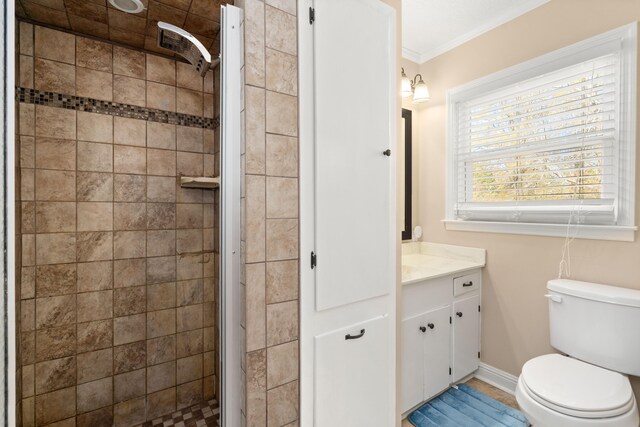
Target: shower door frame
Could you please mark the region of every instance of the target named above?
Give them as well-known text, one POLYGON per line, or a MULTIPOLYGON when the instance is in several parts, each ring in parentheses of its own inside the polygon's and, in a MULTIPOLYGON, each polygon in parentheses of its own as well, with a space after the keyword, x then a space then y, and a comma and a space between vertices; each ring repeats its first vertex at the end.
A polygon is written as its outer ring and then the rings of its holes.
POLYGON ((220 192, 220 309, 219 313, 220 337, 219 367, 220 377, 220 418, 222 427, 239 427, 241 423, 242 397, 241 354, 241 315, 240 292, 241 268, 240 258, 241 248, 241 122, 242 99, 241 70, 243 64, 241 54, 243 41, 241 28, 242 10, 234 6, 224 5, 221 11, 221 53, 220 100, 221 110, 220 173, 221 177, 220 192))

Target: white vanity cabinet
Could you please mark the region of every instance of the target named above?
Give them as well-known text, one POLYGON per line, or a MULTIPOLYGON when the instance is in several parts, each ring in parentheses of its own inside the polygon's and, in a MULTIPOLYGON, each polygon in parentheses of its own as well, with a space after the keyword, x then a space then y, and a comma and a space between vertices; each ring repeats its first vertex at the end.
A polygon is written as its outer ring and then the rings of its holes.
POLYGON ((473 373, 478 367, 480 352, 480 317, 481 269, 476 269, 462 273, 429 279, 403 285, 401 368, 402 411, 405 412, 445 390, 452 384, 473 373))

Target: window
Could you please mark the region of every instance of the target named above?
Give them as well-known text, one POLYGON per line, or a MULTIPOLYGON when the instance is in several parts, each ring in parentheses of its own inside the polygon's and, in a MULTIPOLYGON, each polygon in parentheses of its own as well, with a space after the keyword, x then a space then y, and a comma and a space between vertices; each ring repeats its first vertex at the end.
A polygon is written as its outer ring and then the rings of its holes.
POLYGON ((632 24, 543 56, 452 90, 448 94, 449 108, 447 229, 547 235, 565 235, 568 223, 579 225, 578 237, 629 240, 634 238, 635 145, 636 41, 636 25, 632 24))

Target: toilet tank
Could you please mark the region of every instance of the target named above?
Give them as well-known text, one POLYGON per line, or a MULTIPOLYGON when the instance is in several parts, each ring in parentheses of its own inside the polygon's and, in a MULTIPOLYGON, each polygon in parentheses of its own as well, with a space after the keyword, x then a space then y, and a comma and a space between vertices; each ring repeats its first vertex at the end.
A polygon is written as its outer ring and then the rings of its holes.
POLYGON ((547 285, 548 293, 551 346, 570 356, 613 371, 636 376, 640 376, 640 290, 571 280, 560 279, 549 281, 547 285))

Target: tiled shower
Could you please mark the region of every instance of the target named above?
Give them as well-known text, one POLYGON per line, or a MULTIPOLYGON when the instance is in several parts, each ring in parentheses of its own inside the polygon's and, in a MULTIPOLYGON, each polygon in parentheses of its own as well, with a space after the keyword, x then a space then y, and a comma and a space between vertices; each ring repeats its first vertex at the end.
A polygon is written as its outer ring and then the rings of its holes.
POLYGON ((107 41, 22 21, 17 24, 17 79, 18 205, 19 263, 17 283, 18 341, 18 426, 134 426, 214 399, 218 396, 217 296, 219 261, 218 190, 180 188, 180 176, 219 176, 219 73, 210 71, 203 79, 184 61, 107 41))

